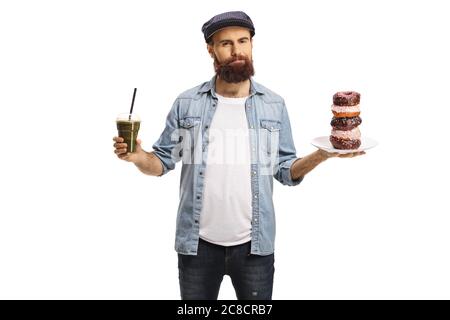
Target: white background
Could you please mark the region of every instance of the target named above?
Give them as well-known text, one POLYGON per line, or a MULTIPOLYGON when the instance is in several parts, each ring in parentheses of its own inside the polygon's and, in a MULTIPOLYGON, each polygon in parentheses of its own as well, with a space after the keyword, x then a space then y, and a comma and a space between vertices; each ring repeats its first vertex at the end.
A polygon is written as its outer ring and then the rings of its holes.
MULTIPOLYGON (((230 10, 245 10, 257 26, 254 42, 255 79, 286 98, 298 157, 315 151, 310 139, 330 133, 332 95, 339 90, 355 90, 361 93, 362 134, 378 140, 380 145, 355 159, 331 159, 315 168, 298 187, 285 187, 275 181, 274 198, 277 216, 276 267, 273 299, 450 299, 450 241, 448 145, 450 51, 448 44, 449 19, 444 1, 232 1, 126 1, 2 1, 0 5, 0 82, 1 132, 0 299, 179 299, 177 259, 174 244, 180 165, 162 178, 143 175, 132 165, 116 158, 112 149, 116 114, 128 111, 134 86, 138 88, 134 111, 142 117, 141 135, 144 149, 149 150, 164 128, 164 120, 177 94, 210 79, 214 70, 199 28, 213 15, 230 10)), ((235 299, 229 277, 224 278, 219 298, 235 299)))

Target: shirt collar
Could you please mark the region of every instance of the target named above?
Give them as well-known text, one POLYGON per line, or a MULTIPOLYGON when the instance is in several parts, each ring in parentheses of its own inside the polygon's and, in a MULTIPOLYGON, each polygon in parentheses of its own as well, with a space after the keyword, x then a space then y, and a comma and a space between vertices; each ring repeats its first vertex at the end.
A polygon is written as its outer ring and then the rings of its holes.
MULTIPOLYGON (((198 92, 201 93, 205 93, 209 91, 211 91, 212 94, 215 98, 215 84, 216 76, 213 76, 213 77, 210 81, 205 83, 200 87, 198 92)), ((250 89, 250 95, 257 94, 263 94, 265 93, 262 87, 251 78, 250 79, 251 86, 250 89)))

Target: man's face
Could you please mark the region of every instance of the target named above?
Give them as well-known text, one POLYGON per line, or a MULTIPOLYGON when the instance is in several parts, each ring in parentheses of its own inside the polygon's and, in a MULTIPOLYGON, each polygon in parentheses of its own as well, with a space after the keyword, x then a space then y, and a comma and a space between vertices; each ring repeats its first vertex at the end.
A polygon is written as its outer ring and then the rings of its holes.
POLYGON ((238 83, 246 80, 254 75, 254 71, 252 57, 252 41, 249 29, 238 27, 227 27, 215 33, 212 38, 213 42, 207 46, 209 54, 214 58, 214 66, 216 74, 224 81, 232 83, 238 83))

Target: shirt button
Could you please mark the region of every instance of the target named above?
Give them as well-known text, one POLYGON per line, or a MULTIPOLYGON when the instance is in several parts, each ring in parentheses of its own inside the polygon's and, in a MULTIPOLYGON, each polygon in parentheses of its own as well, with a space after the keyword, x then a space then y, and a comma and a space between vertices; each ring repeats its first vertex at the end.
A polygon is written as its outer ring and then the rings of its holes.
POLYGON ((252 125, 249 127, 252 129, 255 127, 252 125))
POLYGON ((259 196, 255 194, 254 197, 255 198, 257 198, 259 196))
POLYGON ((254 218, 254 221, 257 222, 259 220, 256 218, 254 218))
POLYGON ((205 129, 208 129, 210 127, 207 125, 206 124, 205 129))
POLYGON ((204 172, 199 172, 200 175, 204 174, 202 173, 204 172))
POLYGON ((256 175, 256 171, 253 171, 252 174, 255 175, 256 175))
POLYGON ((198 196, 197 195, 197 199, 200 199, 202 197, 198 196))

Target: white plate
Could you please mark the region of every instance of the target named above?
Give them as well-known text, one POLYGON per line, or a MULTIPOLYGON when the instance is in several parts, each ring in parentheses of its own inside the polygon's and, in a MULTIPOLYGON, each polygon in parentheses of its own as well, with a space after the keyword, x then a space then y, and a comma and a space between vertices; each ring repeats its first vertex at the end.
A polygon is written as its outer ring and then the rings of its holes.
POLYGON ((378 142, 370 138, 366 137, 361 137, 361 144, 359 148, 357 149, 350 149, 346 150, 336 149, 334 148, 329 140, 329 136, 320 136, 322 137, 317 137, 312 140, 311 143, 318 148, 319 148, 328 152, 335 152, 343 154, 348 153, 363 151, 374 147, 378 144, 378 142))

